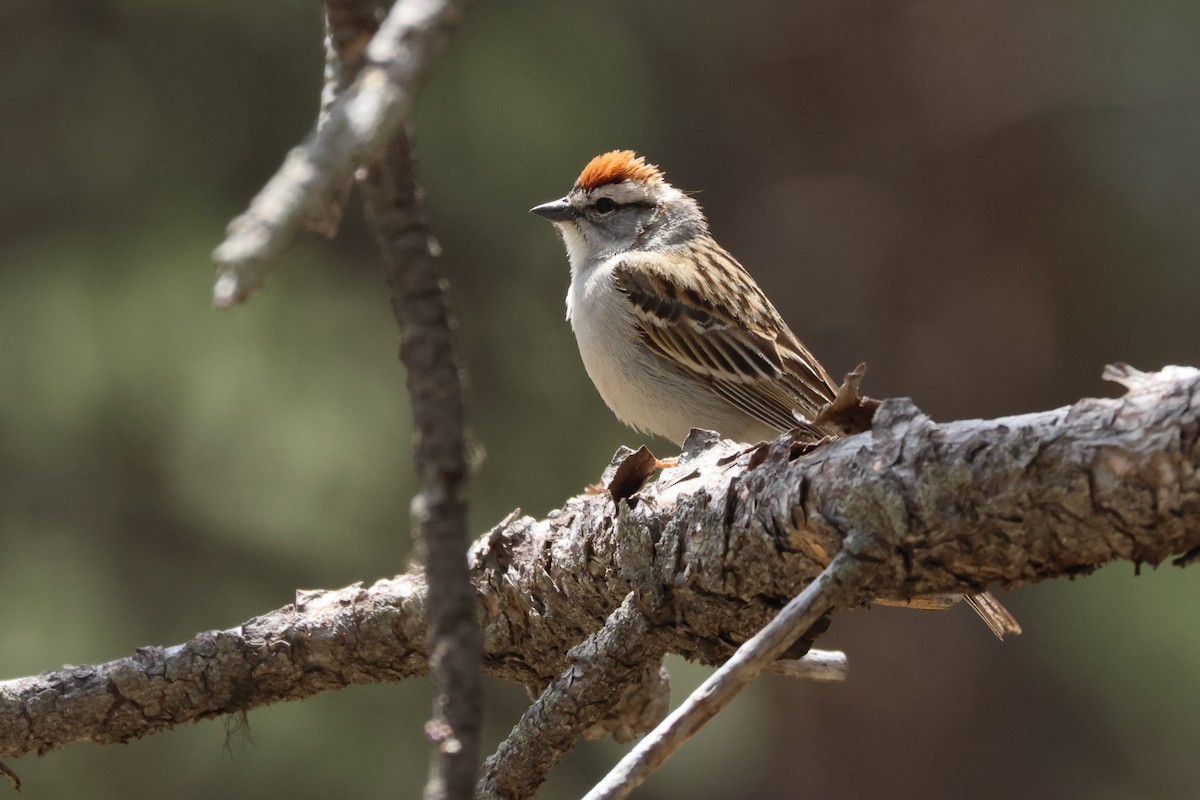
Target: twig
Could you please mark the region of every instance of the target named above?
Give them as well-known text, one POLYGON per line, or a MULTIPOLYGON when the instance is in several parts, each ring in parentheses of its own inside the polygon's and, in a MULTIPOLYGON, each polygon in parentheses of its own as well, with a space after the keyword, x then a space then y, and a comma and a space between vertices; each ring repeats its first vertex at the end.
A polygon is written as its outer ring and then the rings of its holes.
POLYGON ((393 135, 403 127, 418 89, 435 57, 441 52, 459 18, 464 0, 397 0, 367 48, 367 64, 352 85, 327 111, 322 125, 288 155, 279 170, 253 200, 247 211, 231 222, 225 239, 213 253, 218 275, 214 288, 214 304, 221 308, 236 305, 264 283, 276 260, 308 221, 329 219, 328 205, 358 167, 376 157, 393 135))
POLYGON ((426 798, 470 798, 478 769, 482 708, 481 665, 483 648, 474 589, 466 556, 469 544, 465 503, 461 496, 467 473, 464 412, 459 371, 454 355, 449 314, 436 265, 438 248, 424 221, 408 137, 402 130, 393 136, 384 153, 361 174, 360 182, 366 214, 382 252, 394 313, 401 332, 401 349, 416 426, 416 459, 421 487, 411 506, 412 526, 423 555, 429 586, 427 613, 432 637, 431 667, 436 689, 434 716, 426 728, 437 745, 426 798))
MULTIPOLYGON (((315 135, 320 136, 329 123, 333 108, 360 72, 365 62, 367 48, 371 39, 378 30, 380 22, 380 10, 374 0, 325 0, 325 58, 324 79, 315 135)), ((335 237, 342 218, 345 203, 353 184, 352 176, 347 175, 341 184, 329 188, 325 202, 318 203, 304 222, 306 228, 330 238, 335 237)))
POLYGON ((654 730, 641 741, 585 796, 583 800, 616 800, 626 797, 765 669, 779 658, 802 634, 828 611, 845 600, 864 564, 843 550, 815 580, 781 610, 776 618, 749 640, 654 730))
POLYGON ((427 798, 469 798, 477 768, 482 709, 481 669, 482 643, 465 556, 467 550, 466 507, 459 494, 466 477, 463 405, 447 310, 436 270, 436 244, 425 227, 403 122, 420 77, 441 46, 459 11, 454 0, 399 0, 380 29, 373 0, 326 0, 326 72, 319 121, 307 144, 292 151, 281 170, 256 197, 248 211, 231 224, 228 238, 215 251, 219 275, 213 297, 218 307, 237 303, 264 280, 273 257, 290 242, 300 223, 331 236, 337 230, 353 170, 365 160, 371 165, 362 178, 367 214, 384 257, 414 411, 421 489, 411 505, 414 533, 428 565, 428 611, 432 641, 431 667, 438 692, 427 732, 437 743, 426 794, 427 798))
POLYGON ((19 792, 22 784, 19 776, 2 762, 0 762, 0 775, 4 776, 10 783, 14 790, 19 792))
POLYGON ((822 682, 838 682, 846 680, 849 670, 848 658, 844 652, 812 649, 800 659, 780 659, 769 665, 765 672, 785 677, 822 682))
MULTIPOLYGON (((647 679, 656 680, 663 647, 646 639, 652 627, 643 612, 637 608, 632 592, 598 631, 571 651, 571 665, 543 691, 536 702, 528 708, 507 738, 485 764, 485 773, 476 792, 476 798, 515 800, 533 797, 548 773, 593 727, 612 718, 616 709, 647 679)), ((666 682, 658 682, 653 690, 654 696, 636 704, 617 723, 627 738, 650 729, 667 712, 666 682)))

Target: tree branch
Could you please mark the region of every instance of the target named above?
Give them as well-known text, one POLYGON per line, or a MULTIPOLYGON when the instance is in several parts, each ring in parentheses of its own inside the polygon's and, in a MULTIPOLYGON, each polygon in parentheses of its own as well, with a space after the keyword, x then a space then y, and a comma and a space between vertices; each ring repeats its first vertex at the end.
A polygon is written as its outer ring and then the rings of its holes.
POLYGON ((438 248, 425 223, 407 134, 402 127, 416 87, 458 17, 459 4, 450 0, 399 0, 380 28, 374 0, 325 0, 326 65, 320 115, 315 130, 253 201, 249 210, 230 225, 228 238, 214 252, 219 272, 213 298, 219 307, 237 303, 264 281, 274 257, 288 245, 301 224, 331 236, 336 232, 354 169, 366 162, 360 178, 367 217, 383 255, 415 419, 417 468, 422 485, 411 506, 413 532, 428 570, 427 613, 432 641, 432 670, 438 690, 428 732, 437 744, 425 797, 432 799, 470 796, 478 766, 482 711, 481 662, 482 644, 467 565, 466 506, 460 496, 467 473, 462 394, 447 308, 436 266, 438 248))
POLYGON ((133 656, 94 666, 66 666, 55 672, 0 683, 0 752, 6 755, 40 754, 74 741, 114 744, 164 730, 178 724, 235 712, 270 703, 297 699, 359 683, 376 683, 423 675, 428 671, 424 582, 412 576, 382 581, 367 589, 358 584, 336 591, 298 592, 296 602, 228 630, 203 632, 181 646, 139 648, 133 656))
POLYGON ((670 692, 660 663, 664 650, 650 638, 653 625, 636 603, 632 592, 598 631, 569 651, 570 665, 548 686, 485 765, 485 775, 477 791, 476 797, 512 800, 533 797, 551 768, 594 728, 601 729, 591 738, 597 738, 609 729, 622 742, 652 727, 666 714, 670 692), (614 711, 624 703, 625 707, 614 721, 614 711))
POLYGON ((747 686, 829 610, 839 605, 853 588, 860 574, 872 568, 869 562, 855 559, 848 548, 843 550, 819 576, 781 610, 780 614, 748 641, 698 688, 648 736, 640 741, 583 800, 623 800, 747 686))
POLYGON ((461 14, 463 0, 397 0, 366 49, 366 64, 350 87, 337 100, 323 109, 319 125, 304 143, 291 150, 279 170, 252 201, 248 210, 230 223, 226 238, 213 253, 218 275, 214 290, 214 303, 219 307, 235 306, 265 282, 278 257, 306 224, 325 231, 331 221, 330 205, 340 203, 339 193, 359 166, 376 158, 391 138, 403 127, 418 89, 437 55, 441 52, 461 14))
MULTIPOLYGON (((393 311, 401 333, 400 357, 405 366, 416 426, 416 461, 421 487, 411 506, 413 532, 426 569, 428 589, 427 615, 432 643, 431 668, 436 690, 433 717, 426 730, 436 744, 425 796, 431 800, 469 797, 477 774, 483 709, 481 677, 482 639, 475 615, 475 601, 465 556, 469 546, 466 503, 460 498, 467 474, 464 407, 447 303, 436 266, 439 248, 426 223, 407 132, 401 127, 358 175, 367 219, 382 253, 393 311)), ((378 27, 373 0, 326 0, 326 80, 317 132, 318 139, 332 124, 346 88, 362 70, 364 54, 378 27)), ((334 186, 322 214, 308 224, 335 231, 348 185, 334 186)))
POLYGON ((846 680, 849 672, 848 658, 844 652, 812 649, 800 659, 780 659, 769 665, 766 671, 770 674, 786 677, 819 682, 840 682, 846 680))
POLYGON ((434 715, 427 728, 437 745, 426 798, 470 798, 478 769, 483 705, 481 680, 482 638, 476 619, 476 603, 466 557, 469 546, 466 504, 461 497, 467 474, 463 400, 448 311, 436 265, 438 247, 424 221, 408 137, 402 130, 395 135, 382 156, 368 166, 359 181, 367 216, 383 254, 394 314, 401 329, 401 357, 405 365, 416 425, 416 457, 421 487, 410 508, 415 537, 422 554, 428 581, 427 615, 432 637, 432 668, 436 689, 434 715))
MULTIPOLYGON (((680 464, 619 503, 607 494, 577 496, 542 520, 513 515, 474 543, 470 563, 485 643, 485 668, 493 675, 541 689, 570 666, 569 649, 598 630, 631 591, 666 620, 647 634, 645 647, 719 664, 767 623, 841 552, 873 566, 849 590, 839 609, 884 598, 901 600, 1085 574, 1116 558, 1155 565, 1172 556, 1180 566, 1200 559, 1200 370, 1173 366, 1156 373, 1110 372, 1130 389, 1119 399, 1086 399, 1063 409, 986 421, 933 423, 906 400, 885 402, 871 430, 800 455, 786 438, 749 448, 702 432, 689 438, 680 464)), ((72 741, 121 742, 184 722, 363 682, 401 679, 426 672, 424 580, 418 572, 369 587, 312 594, 304 602, 173 648, 144 648, 125 660, 0 683, 0 757, 50 750, 72 741)))
MULTIPOLYGON (((325 0, 325 65, 319 112, 314 136, 320 137, 331 120, 335 107, 364 66, 368 44, 379 28, 381 10, 374 0, 325 0)), ((353 184, 352 178, 348 175, 340 184, 330 187, 323 202, 315 203, 304 223, 306 228, 330 238, 335 237, 343 215, 344 206, 353 184)))

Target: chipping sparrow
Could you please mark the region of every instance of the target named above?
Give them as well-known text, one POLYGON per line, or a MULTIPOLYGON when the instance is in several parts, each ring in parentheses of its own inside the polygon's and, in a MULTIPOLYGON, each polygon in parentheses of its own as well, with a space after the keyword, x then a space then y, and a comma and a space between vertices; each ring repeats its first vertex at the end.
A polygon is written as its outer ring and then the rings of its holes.
POLYGON ((833 399, 837 387, 827 372, 793 334, 753 279, 710 235, 699 203, 667 183, 659 169, 628 151, 613 151, 592 159, 565 198, 535 207, 531 212, 555 222, 567 247, 572 276, 567 298, 567 316, 575 332, 585 368, 606 403, 623 423, 680 444, 693 427, 713 430, 738 441, 758 442, 799 426, 819 438, 827 433, 809 424, 823 405, 833 399))
MULTIPOLYGON (((756 442, 797 428, 813 441, 836 433, 812 423, 823 406, 835 399, 836 385, 826 370, 796 337, 747 271, 711 237, 703 211, 696 201, 666 182, 661 171, 630 151, 612 151, 591 159, 566 197, 534 207, 530 211, 555 223, 564 241, 572 270, 566 309, 586 370, 602 397, 619 419, 636 429, 681 443, 692 428, 708 428, 737 441, 756 442)), ((997 600, 986 594, 966 598, 998 636, 1021 630, 997 600)))

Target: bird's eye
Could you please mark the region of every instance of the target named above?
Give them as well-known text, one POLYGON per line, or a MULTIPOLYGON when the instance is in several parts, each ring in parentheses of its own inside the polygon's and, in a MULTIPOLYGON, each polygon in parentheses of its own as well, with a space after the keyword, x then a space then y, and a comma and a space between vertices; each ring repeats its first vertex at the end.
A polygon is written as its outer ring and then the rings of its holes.
POLYGON ((594 202, 593 207, 597 214, 606 215, 617 209, 618 205, 611 197, 601 197, 594 202))

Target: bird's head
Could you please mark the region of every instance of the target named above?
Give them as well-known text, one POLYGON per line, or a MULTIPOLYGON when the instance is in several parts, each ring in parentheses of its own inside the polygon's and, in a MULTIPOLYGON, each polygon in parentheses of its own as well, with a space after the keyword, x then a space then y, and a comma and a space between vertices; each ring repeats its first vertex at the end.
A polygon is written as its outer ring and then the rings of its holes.
POLYGON ((592 159, 583 170, 566 196, 532 208, 531 212, 555 223, 562 234, 573 264, 593 262, 629 251, 665 248, 707 233, 707 226, 701 209, 696 201, 666 182, 660 169, 628 150, 607 152, 592 159))

